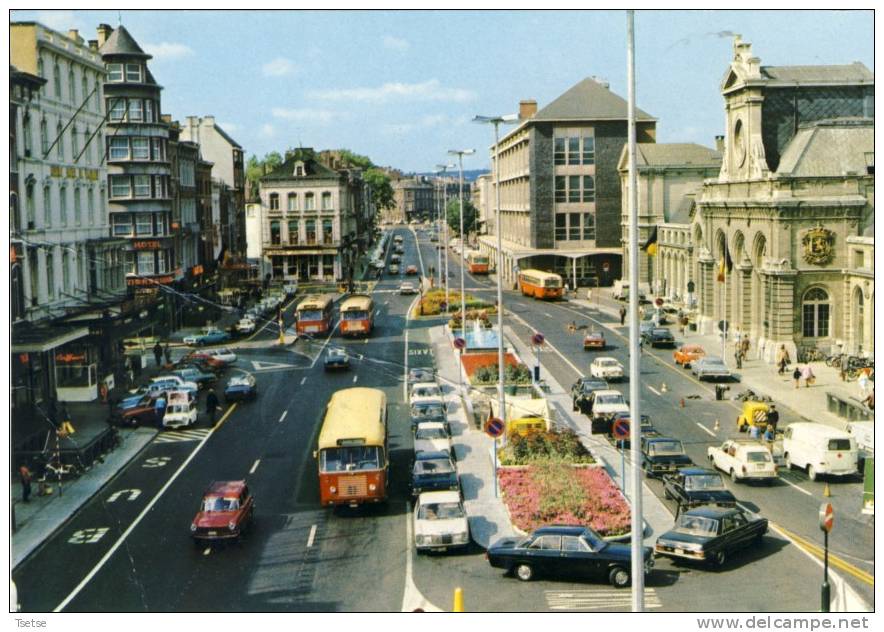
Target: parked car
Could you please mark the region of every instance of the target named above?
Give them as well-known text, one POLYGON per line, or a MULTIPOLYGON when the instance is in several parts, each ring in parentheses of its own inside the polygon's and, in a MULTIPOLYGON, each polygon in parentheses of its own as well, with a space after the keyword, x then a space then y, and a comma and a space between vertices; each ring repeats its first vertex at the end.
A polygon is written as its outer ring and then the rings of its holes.
POLYGON ((409 369, 407 380, 408 384, 412 384, 418 382, 435 382, 436 379, 435 374, 435 370, 431 367, 414 367, 409 369))
POLYGON ((137 401, 126 406, 119 405, 115 407, 111 415, 110 424, 123 427, 135 427, 145 425, 155 426, 158 424, 157 413, 155 406, 156 400, 151 394, 144 393, 137 401))
POLYGON ((221 347, 219 348, 209 349, 202 351, 203 354, 217 359, 227 364, 227 366, 236 364, 238 359, 236 354, 228 348, 221 347))
POLYGON ((206 372, 223 373, 228 366, 227 362, 206 353, 202 350, 195 350, 180 359, 175 366, 177 368, 183 368, 190 365, 196 366, 206 372))
POLYGON ((619 413, 629 413, 629 407, 624 398, 622 393, 612 389, 594 391, 590 397, 589 405, 591 424, 591 433, 609 434, 611 432, 613 417, 619 413))
POLYGON ((350 360, 348 355, 344 349, 336 348, 329 348, 324 359, 324 370, 326 371, 340 369, 350 370, 350 360))
POLYGON ((453 457, 450 435, 446 429, 444 424, 440 422, 425 421, 417 424, 414 437, 414 450, 415 454, 425 451, 439 451, 446 452, 453 457))
POLYGON ((624 379, 624 370, 623 366, 619 361, 612 357, 603 356, 594 359, 590 366, 590 374, 594 377, 610 381, 618 381, 624 379))
POLYGON ((396 264, 402 263, 401 262, 401 258, 399 254, 393 254, 390 258, 391 263, 396 264))
POLYGON ((691 467, 678 469, 675 473, 663 475, 664 495, 665 499, 675 499, 680 510, 706 504, 725 506, 735 506, 736 498, 725 486, 724 480, 717 471, 700 468, 691 467))
POLYGON ((226 402, 246 400, 254 400, 257 395, 256 379, 251 374, 243 374, 232 377, 228 382, 224 391, 224 397, 226 402))
POLYGON ((198 419, 197 404, 196 399, 190 397, 188 393, 181 391, 171 391, 167 393, 167 403, 162 421, 162 427, 175 429, 183 427, 187 427, 195 425, 198 419))
POLYGON ((777 478, 777 468, 770 449, 763 442, 752 440, 739 440, 729 439, 719 446, 711 446, 707 448, 707 456, 714 467, 729 475, 734 482, 744 481, 761 480, 769 484, 777 478))
POLYGON ((417 398, 426 398, 431 397, 440 398, 440 402, 443 395, 442 390, 438 384, 434 382, 420 382, 413 384, 409 390, 409 402, 411 402, 417 398))
POLYGON ((400 274, 399 273, 399 265, 395 263, 391 263, 388 270, 389 274, 394 275, 400 274))
POLYGON ((221 481, 213 482, 204 494, 200 508, 193 520, 190 527, 191 536, 197 545, 208 541, 229 540, 237 540, 252 526, 254 519, 254 499, 245 480, 221 481))
MULTIPOLYGON (((501 568, 523 581, 529 581, 540 575, 554 575, 583 576, 606 581, 620 589, 631 584, 631 545, 607 542, 591 528, 576 526, 546 526, 538 529, 526 537, 506 538, 494 542, 487 550, 486 557, 493 568, 501 568)), ((643 547, 643 568, 646 575, 654 567, 651 547, 643 547)))
POLYGON ((708 379, 719 380, 725 380, 733 378, 732 372, 726 366, 721 358, 716 356, 705 356, 692 363, 691 371, 700 380, 708 379))
POLYGON ((583 346, 584 350, 604 350, 606 346, 606 341, 603 332, 590 332, 585 335, 583 341, 583 346))
POLYGON ((731 554, 744 547, 760 544, 768 527, 768 520, 757 514, 735 507, 703 506, 686 511, 679 516, 673 529, 661 535, 656 542, 655 549, 656 554, 680 560, 707 562, 719 567, 723 566, 731 554))
POLYGON ((400 284, 399 289, 399 295, 410 295, 417 294, 418 291, 414 284, 410 282, 405 281, 400 284))
POLYGON ((204 346, 213 344, 217 344, 229 340, 230 336, 228 333, 219 329, 206 329, 203 333, 190 335, 184 338, 184 343, 188 345, 204 346))
POLYGON ((415 496, 425 492, 450 490, 459 491, 459 484, 456 467, 449 454, 440 450, 427 450, 418 453, 412 469, 411 493, 415 496))
POLYGON ((217 381, 217 377, 214 373, 202 371, 196 367, 190 366, 191 367, 180 368, 173 371, 172 374, 179 376, 186 381, 195 382, 199 388, 204 388, 215 383, 217 381))
POLYGON ((783 440, 783 459, 788 470, 794 467, 805 469, 809 479, 816 480, 819 475, 849 476, 857 473, 858 452, 855 438, 847 432, 820 423, 808 422, 799 422, 789 425, 785 430, 783 440))
POLYGON ((172 389, 179 390, 192 391, 195 395, 199 389, 198 385, 195 382, 186 380, 179 375, 174 374, 166 374, 153 377, 148 388, 152 387, 156 387, 160 390, 168 390, 172 389))
POLYGON ((680 365, 684 368, 690 368, 691 364, 697 360, 705 356, 705 350, 701 345, 695 344, 684 344, 673 352, 673 356, 675 364, 680 365))
POLYGON ((642 458, 642 466, 647 477, 655 477, 676 472, 679 468, 692 466, 693 462, 686 454, 682 443, 679 439, 658 436, 654 437, 643 437, 641 446, 642 458))
POLYGON ((589 411, 587 406, 589 397, 595 390, 608 390, 609 387, 607 381, 590 376, 584 376, 577 380, 571 387, 572 410, 579 410, 587 415, 589 411))
POLYGON ((407 266, 405 272, 406 275, 416 275, 418 274, 418 270, 417 266, 412 264, 407 266))
POLYGON ((468 520, 458 491, 429 491, 420 493, 415 504, 413 519, 415 545, 417 552, 443 550, 451 548, 469 546, 470 536, 468 520))
POLYGON ((241 334, 250 334, 254 332, 256 328, 256 323, 252 318, 244 317, 238 321, 235 327, 237 332, 241 334))
POLYGON ((426 398, 422 399, 417 399, 411 403, 410 410, 411 424, 412 430, 416 431, 418 424, 426 422, 435 422, 442 423, 450 433, 450 428, 448 424, 445 405, 441 398, 426 398))
POLYGON ((673 347, 675 344, 675 340, 673 335, 668 329, 660 327, 656 327, 649 330, 644 336, 644 342, 653 348, 656 347, 673 347))

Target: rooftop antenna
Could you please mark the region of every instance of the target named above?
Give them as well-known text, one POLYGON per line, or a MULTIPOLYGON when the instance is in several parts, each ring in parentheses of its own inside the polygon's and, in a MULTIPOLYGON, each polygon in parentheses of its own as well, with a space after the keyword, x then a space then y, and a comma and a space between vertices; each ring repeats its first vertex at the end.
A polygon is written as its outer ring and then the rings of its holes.
POLYGON ((122 24, 121 11, 118 11, 118 26, 122 24))

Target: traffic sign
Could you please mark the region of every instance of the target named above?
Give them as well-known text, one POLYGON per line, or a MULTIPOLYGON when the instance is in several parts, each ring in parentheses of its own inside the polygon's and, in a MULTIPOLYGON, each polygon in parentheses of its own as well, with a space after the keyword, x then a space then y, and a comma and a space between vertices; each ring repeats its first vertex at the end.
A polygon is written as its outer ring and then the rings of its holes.
POLYGON ((443 312, 447 311, 447 309, 448 305, 446 301, 442 301, 441 303, 440 301, 440 308, 443 312))
POLYGON ((695 285, 694 281, 691 280, 687 282, 687 289, 688 293, 693 293, 695 290, 695 285))
POLYGON ((616 421, 613 426, 612 431, 616 439, 626 439, 629 435, 630 431, 629 424, 629 420, 622 418, 616 421))
POLYGON ((819 515, 819 524, 821 529, 827 533, 831 532, 833 527, 834 519, 833 507, 832 507, 831 503, 823 503, 820 508, 819 515))
POLYGON ((545 338, 543 334, 539 332, 535 332, 532 337, 532 344, 536 346, 542 346, 544 342, 545 338))
POLYGON ((609 272, 610 270, 610 263, 606 261, 602 263, 602 270, 605 272, 609 272))
POLYGON ((455 347, 456 348, 460 350, 464 349, 466 346, 466 342, 463 338, 459 337, 455 337, 453 343, 455 347))
POLYGON ((504 433, 505 425, 501 419, 497 418, 490 418, 485 425, 485 432, 491 437, 496 439, 504 433))
POLYGON ((664 303, 664 302, 663 298, 659 297, 657 297, 654 302, 657 307, 662 307, 664 303))
POLYGON ((724 332, 729 329, 730 329, 729 324, 727 320, 721 320, 719 321, 718 322, 717 327, 720 332, 724 332))

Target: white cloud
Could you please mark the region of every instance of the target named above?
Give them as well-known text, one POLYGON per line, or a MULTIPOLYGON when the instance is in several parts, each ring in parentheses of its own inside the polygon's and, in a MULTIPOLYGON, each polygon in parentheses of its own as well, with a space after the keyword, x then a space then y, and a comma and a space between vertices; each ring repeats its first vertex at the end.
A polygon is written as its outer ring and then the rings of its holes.
POLYGON ((410 46, 410 44, 407 40, 388 35, 383 37, 383 44, 385 48, 401 51, 407 50, 410 46))
POLYGON ((269 124, 263 124, 259 130, 259 134, 262 138, 269 139, 275 137, 276 131, 273 125, 269 124))
POLYGON ((387 83, 375 88, 358 88, 312 91, 309 96, 320 99, 359 101, 380 103, 397 100, 441 101, 464 102, 473 100, 477 97, 474 92, 464 89, 442 87, 438 79, 432 79, 425 82, 408 84, 399 82, 387 83))
POLYGON ((78 29, 81 36, 88 40, 88 34, 84 32, 85 25, 81 20, 77 18, 75 11, 63 10, 46 10, 37 12, 36 21, 39 22, 52 29, 60 32, 66 34, 69 29, 78 29))
POLYGON ((419 130, 423 130, 447 124, 449 120, 448 116, 441 114, 435 115, 427 115, 415 122, 405 123, 386 124, 382 126, 382 131, 389 134, 408 134, 419 130))
POLYGON ((281 108, 277 107, 272 109, 272 115, 277 118, 302 122, 305 121, 317 123, 330 123, 333 119, 338 118, 338 114, 332 111, 307 108, 281 108))
POLYGON ((266 76, 282 76, 294 73, 297 69, 296 64, 289 59, 282 57, 278 57, 266 63, 262 67, 262 73, 266 76))
POLYGON ((153 56, 155 60, 161 61, 166 60, 173 60, 195 54, 192 48, 184 44, 172 42, 160 42, 158 43, 146 43, 144 46, 145 51, 153 56))

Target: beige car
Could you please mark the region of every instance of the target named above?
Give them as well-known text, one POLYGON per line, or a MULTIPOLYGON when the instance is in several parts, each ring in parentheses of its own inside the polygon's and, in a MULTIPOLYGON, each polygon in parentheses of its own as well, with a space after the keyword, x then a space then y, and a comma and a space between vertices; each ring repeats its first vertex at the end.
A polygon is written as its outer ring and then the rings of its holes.
POLYGON ((470 540, 468 520, 458 491, 434 491, 421 493, 416 501, 413 518, 415 544, 417 551, 436 550, 444 550, 455 547, 467 547, 470 540))
POLYGON ((715 468, 729 475, 734 482, 747 482, 753 480, 760 480, 769 484, 777 478, 777 468, 770 449, 763 442, 752 440, 732 440, 725 441, 721 446, 710 446, 707 450, 707 455, 715 468))

